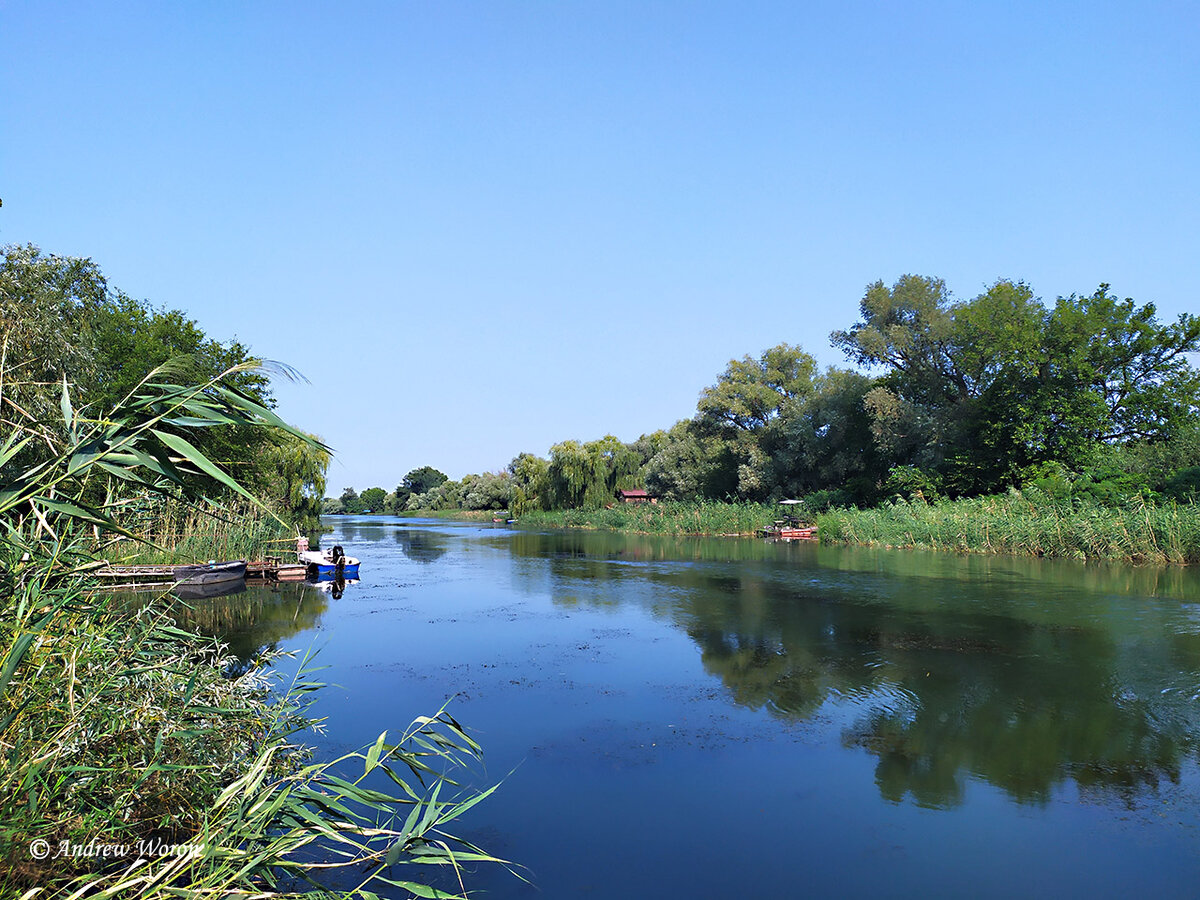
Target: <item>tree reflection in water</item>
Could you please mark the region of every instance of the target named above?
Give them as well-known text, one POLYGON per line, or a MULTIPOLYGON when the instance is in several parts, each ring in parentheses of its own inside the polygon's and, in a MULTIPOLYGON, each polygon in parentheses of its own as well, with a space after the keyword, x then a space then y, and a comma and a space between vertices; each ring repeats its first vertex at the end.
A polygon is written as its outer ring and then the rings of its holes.
POLYGON ((511 541, 514 555, 543 558, 553 575, 556 600, 566 604, 646 603, 655 615, 668 617, 700 647, 704 669, 720 679, 736 703, 794 721, 807 721, 821 711, 845 722, 841 742, 876 756, 876 785, 887 800, 942 808, 960 804, 967 779, 982 778, 1022 803, 1044 803, 1064 780, 1131 803, 1163 781, 1177 782, 1184 761, 1197 753, 1200 713, 1193 695, 1200 684, 1200 629, 1188 617, 1187 604, 1151 598, 1156 593, 1196 601, 1200 587, 1194 573, 974 557, 966 558, 815 547, 779 548, 759 542, 644 538, 599 534, 520 534, 511 541))
POLYGON ((394 538, 405 557, 416 562, 431 563, 437 560, 449 551, 448 539, 434 531, 427 529, 400 527, 394 533, 394 538))
POLYGON ((228 644, 231 654, 237 661, 228 674, 236 676, 249 670, 262 655, 276 650, 282 642, 295 634, 315 628, 326 610, 328 598, 324 593, 303 583, 278 583, 250 586, 242 593, 228 596, 177 602, 171 610, 181 627, 217 637, 228 644))

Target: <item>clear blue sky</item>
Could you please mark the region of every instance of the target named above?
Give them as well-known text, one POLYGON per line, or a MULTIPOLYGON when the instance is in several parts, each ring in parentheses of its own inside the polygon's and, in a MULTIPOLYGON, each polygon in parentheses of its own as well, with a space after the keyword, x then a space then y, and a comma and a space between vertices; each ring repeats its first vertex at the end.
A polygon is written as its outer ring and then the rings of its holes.
POLYGON ((1027 280, 1045 300, 1110 282, 1118 294, 1156 303, 1165 318, 1196 311, 1200 270, 1200 7, 1193 3, 825 3, 773 2, 68 3, 0 1, 0 241, 95 258, 115 286, 154 303, 184 309, 218 339, 239 338, 260 355, 295 365, 312 383, 277 387, 282 414, 336 447, 329 488, 393 486, 412 468, 430 463, 453 476, 503 467, 516 453, 612 432, 626 441, 687 416, 728 360, 785 341, 802 344, 824 364, 842 364, 827 335, 854 322, 865 285, 909 272, 943 277, 956 295, 970 298, 999 277, 1027 280))

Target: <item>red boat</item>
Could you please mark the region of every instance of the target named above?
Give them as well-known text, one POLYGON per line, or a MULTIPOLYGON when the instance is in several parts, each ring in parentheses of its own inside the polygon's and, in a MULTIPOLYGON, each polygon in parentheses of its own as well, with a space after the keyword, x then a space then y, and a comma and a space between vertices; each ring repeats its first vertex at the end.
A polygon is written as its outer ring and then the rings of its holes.
MULTIPOLYGON (((760 530, 759 534, 765 538, 773 538, 789 540, 817 540, 817 526, 806 523, 791 515, 787 516, 760 530)), ((782 505, 789 507, 800 505, 801 501, 795 500, 780 501, 782 505)))
POLYGON ((761 536, 767 538, 813 540, 817 539, 817 526, 798 523, 794 525, 784 524, 777 524, 763 528, 760 532, 761 536))

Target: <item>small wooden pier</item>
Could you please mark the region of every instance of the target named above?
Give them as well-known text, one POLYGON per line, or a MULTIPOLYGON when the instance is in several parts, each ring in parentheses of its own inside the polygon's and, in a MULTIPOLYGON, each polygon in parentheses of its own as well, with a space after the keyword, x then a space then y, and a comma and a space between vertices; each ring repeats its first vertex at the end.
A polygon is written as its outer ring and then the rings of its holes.
MULTIPOLYGON (((162 586, 167 587, 176 583, 174 572, 176 566, 162 565, 112 566, 108 565, 88 573, 90 577, 94 577, 107 586, 117 588, 132 586, 143 587, 162 586)), ((278 558, 248 563, 245 577, 248 582, 261 583, 281 581, 303 581, 306 575, 306 566, 296 563, 283 564, 278 558)))

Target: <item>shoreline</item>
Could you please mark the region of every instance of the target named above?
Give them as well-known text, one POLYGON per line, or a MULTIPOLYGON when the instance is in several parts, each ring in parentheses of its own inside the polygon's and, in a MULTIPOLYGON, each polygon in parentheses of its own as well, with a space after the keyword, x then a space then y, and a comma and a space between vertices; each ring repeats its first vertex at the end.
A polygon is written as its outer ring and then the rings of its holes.
MULTIPOLYGON (((1133 565, 1191 566, 1200 563, 1200 505, 1138 502, 1119 507, 1051 499, 1037 491, 1013 491, 1006 494, 935 502, 895 500, 870 509, 834 508, 804 516, 818 526, 818 540, 826 544, 981 555, 1115 562, 1133 565)), ((601 508, 527 512, 518 518, 516 527, 539 527, 649 535, 712 537, 754 537, 778 515, 773 504, 705 502, 670 502, 601 508)), ((484 522, 505 511, 427 510, 409 516, 484 522)))

